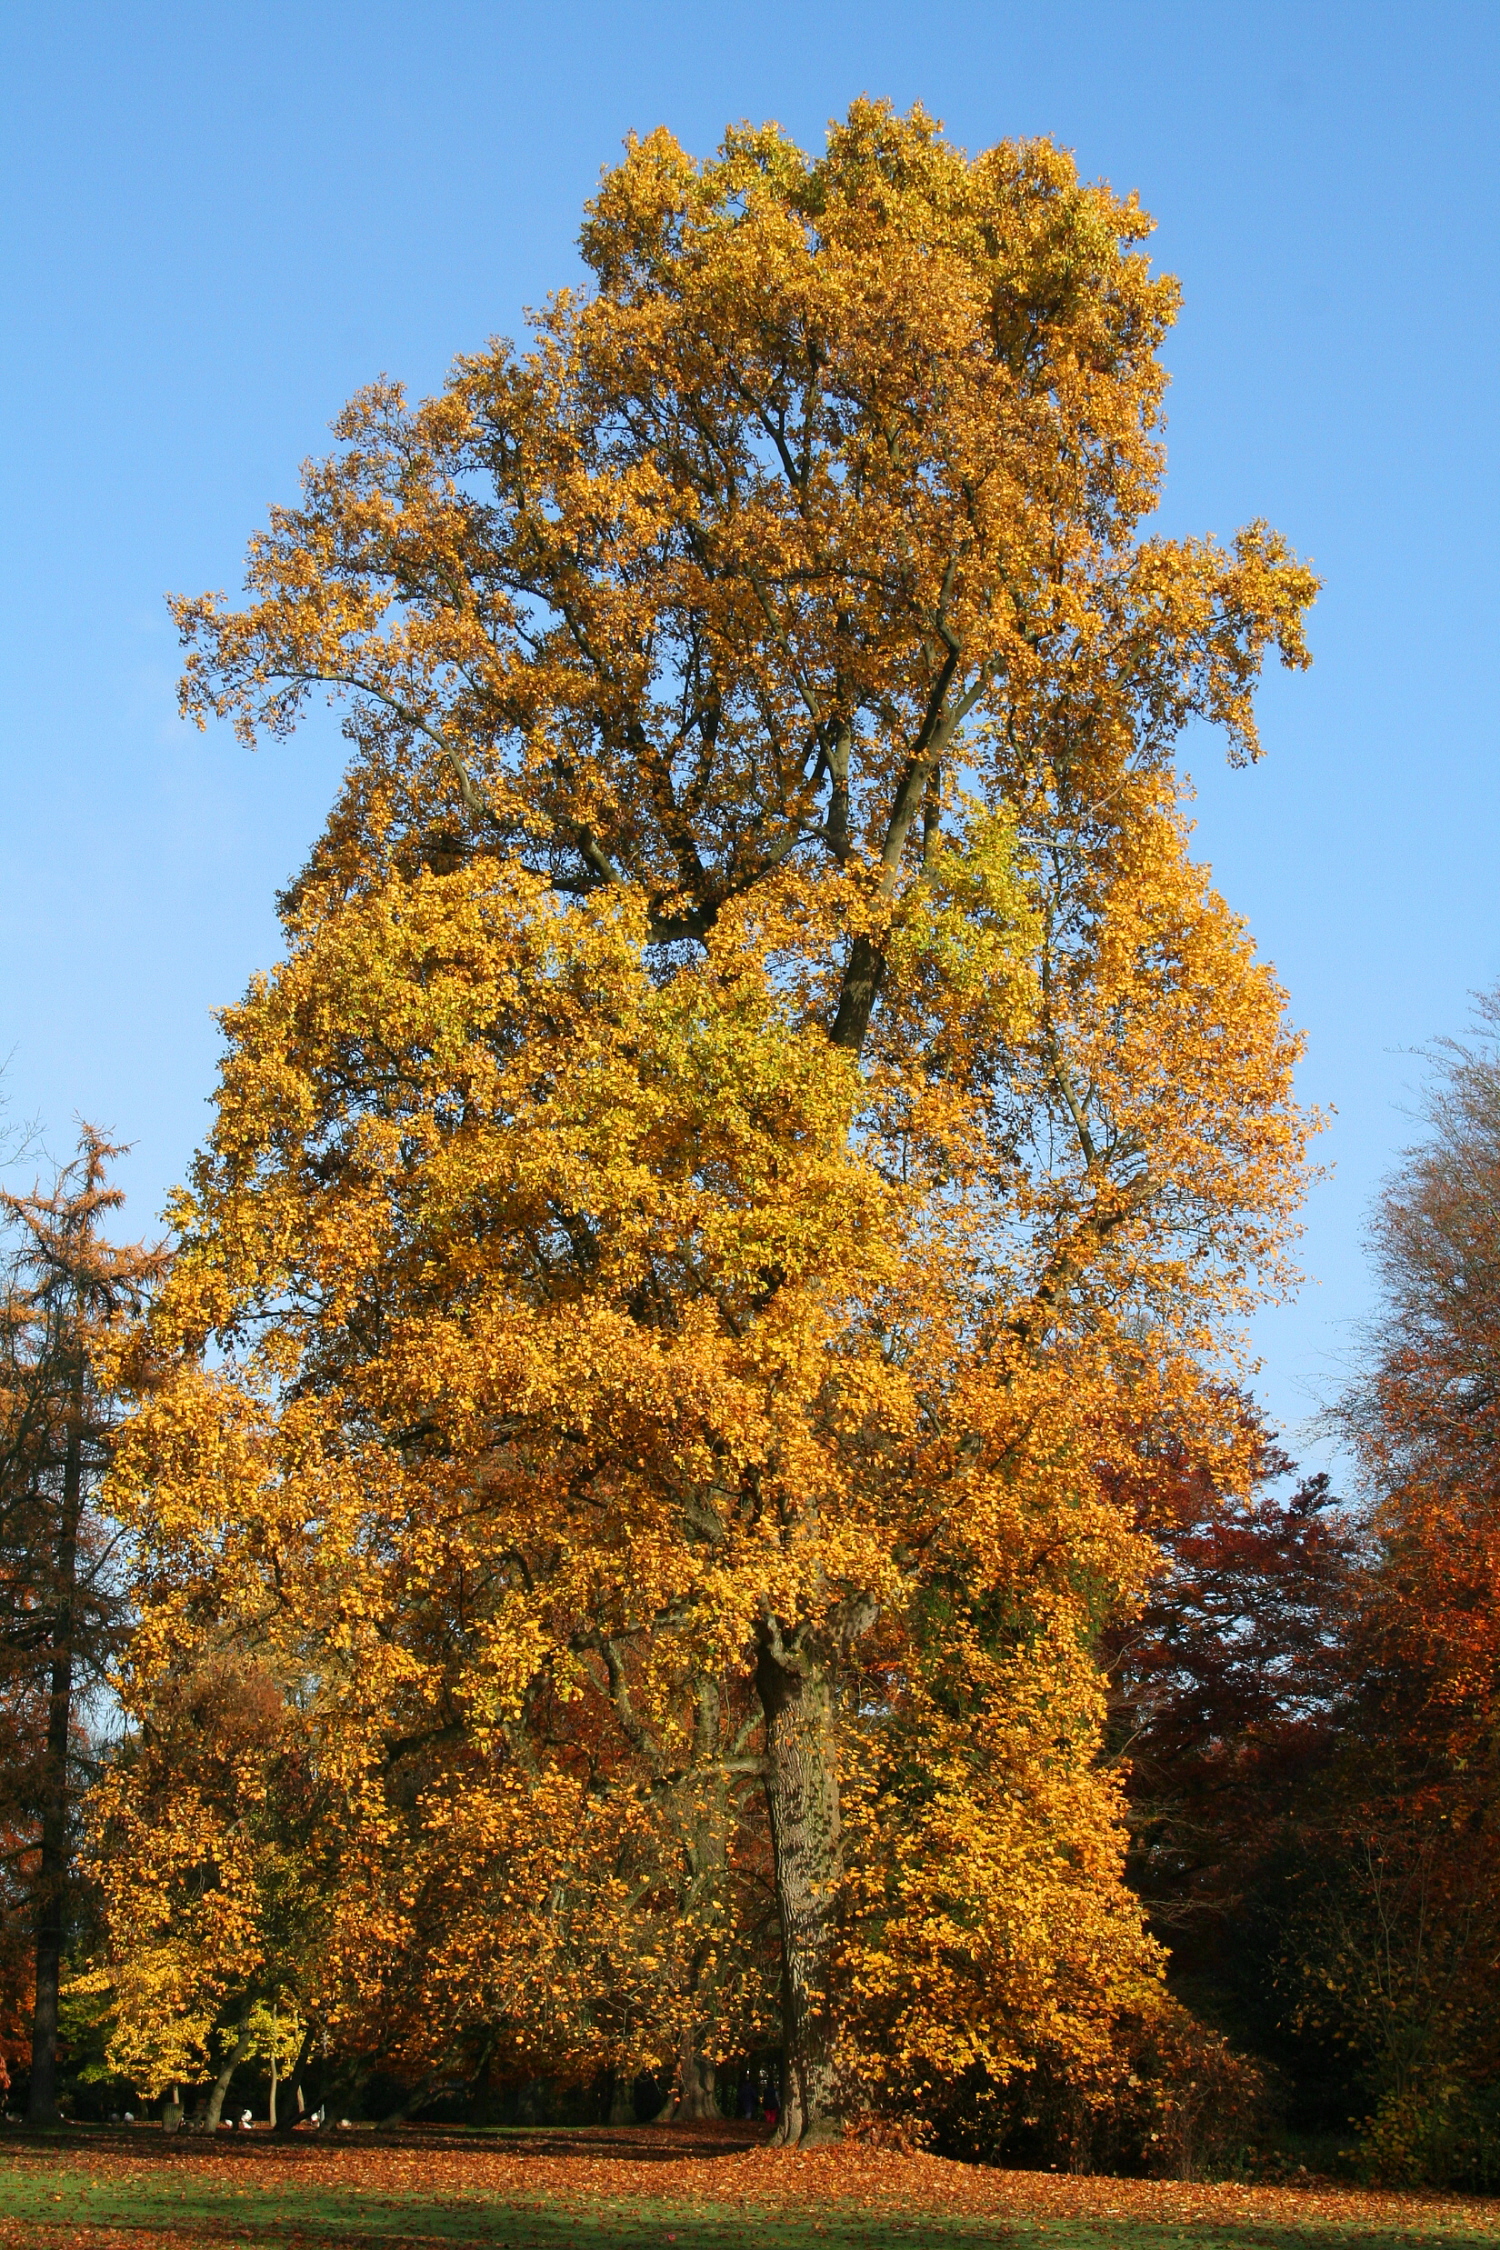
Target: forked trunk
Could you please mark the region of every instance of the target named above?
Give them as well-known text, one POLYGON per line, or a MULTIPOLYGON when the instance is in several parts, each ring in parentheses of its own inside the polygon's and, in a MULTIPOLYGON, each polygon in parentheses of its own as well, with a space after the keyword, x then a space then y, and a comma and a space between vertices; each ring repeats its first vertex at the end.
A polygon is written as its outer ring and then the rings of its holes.
POLYGON ((277 2122, 276 2131, 281 2137, 290 2137, 305 2109, 301 2080, 312 2054, 316 2036, 316 2027, 311 2023, 306 2027, 297 2060, 287 2080, 296 2106, 289 2100, 277 2122))
POLYGON ((235 2070, 243 2060, 250 2046, 252 2034, 247 2018, 228 2054, 211 2091, 204 2121, 204 2131, 211 2134, 216 2133, 220 2125, 224 2103, 235 2070))
POLYGON ((829 1990, 842 1869, 834 1691, 828 1671, 803 1648, 790 1653, 778 1638, 766 1637, 760 1651, 757 1681, 766 1721, 766 1785, 782 1941, 785 2056, 782 2111, 775 2140, 782 2145, 809 2145, 842 2137, 833 2048, 833 2024, 829 1990))

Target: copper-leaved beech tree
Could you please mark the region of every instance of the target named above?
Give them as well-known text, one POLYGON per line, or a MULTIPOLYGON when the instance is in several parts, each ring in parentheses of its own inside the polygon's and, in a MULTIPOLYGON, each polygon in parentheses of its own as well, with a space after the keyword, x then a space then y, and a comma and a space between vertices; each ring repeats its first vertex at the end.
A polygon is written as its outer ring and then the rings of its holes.
POLYGON ((1495 1749, 1500 1723, 1500 1394, 1500 1278, 1495 1217, 1500 1201, 1500 994, 1479 995, 1470 1036, 1437 1043, 1421 1136, 1386 1184, 1370 1229, 1381 1300, 1359 1371, 1341 1405, 1344 1433, 1365 1474, 1372 1550, 1344 1650, 1348 1681, 1339 1754, 1320 1792, 1321 1852, 1286 1981, 1300 2021, 1344 2049, 1365 2118, 1365 2163, 1379 2178, 1487 2183, 1493 2176, 1492 2091, 1500 2068, 1500 1909, 1494 1841, 1500 1810, 1495 1749))
POLYGON ((1117 2011, 1149 1991, 1154 1959, 1121 1884, 1117 1795, 1099 1764, 1094 1632, 1149 1561, 1109 1479, 1187 1442, 1232 1478, 1236 1431, 1202 1376, 1279 1254, 1302 1161, 1279 990, 1186 853, 1171 744, 1198 717, 1254 755, 1250 694, 1268 649, 1299 666, 1313 578, 1263 525, 1222 548, 1143 537, 1160 479, 1158 347, 1176 300, 1137 249, 1150 225, 1047 143, 1003 144, 969 162, 926 117, 860 102, 811 162, 774 128, 736 132, 703 164, 657 132, 605 177, 581 235, 592 285, 552 300, 526 353, 496 344, 419 407, 381 383, 346 410, 336 451, 252 545, 248 605, 183 601, 186 710, 279 735, 317 692, 341 699, 355 756, 327 829, 287 901, 290 959, 232 1014, 216 1132, 179 1214, 184 1249, 141 1356, 142 1409, 118 1486, 149 1558, 131 1694, 140 1710, 220 1639, 252 1652, 314 1735, 342 1869, 312 2005, 351 2027, 362 2008, 558 2056, 629 2065, 666 2033, 684 2073, 780 2020, 789 2138, 835 2134, 850 2103, 906 2098, 954 2072, 1015 2070, 1039 2042, 1097 2069, 1117 2011))

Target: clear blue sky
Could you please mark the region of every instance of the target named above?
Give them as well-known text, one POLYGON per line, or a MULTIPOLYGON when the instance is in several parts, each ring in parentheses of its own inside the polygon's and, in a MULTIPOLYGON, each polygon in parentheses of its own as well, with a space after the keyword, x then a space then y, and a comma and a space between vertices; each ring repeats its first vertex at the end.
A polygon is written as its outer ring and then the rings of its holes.
POLYGON ((135 1144, 125 1172, 134 1224, 146 1229, 205 1127, 218 1039, 209 1014, 277 953, 272 894, 300 862, 333 788, 341 746, 330 728, 255 756, 179 725, 164 590, 236 586, 242 545, 353 387, 386 370, 418 390, 573 273, 578 208, 627 130, 665 122, 695 151, 712 146, 727 119, 775 117, 807 144, 860 91, 925 103, 967 147, 1044 131, 1157 215, 1156 255, 1185 282, 1185 314, 1173 341, 1167 529, 1221 532, 1265 514, 1324 572, 1313 675, 1273 683, 1262 702, 1268 757, 1253 773, 1226 773, 1215 745, 1191 743, 1203 854, 1284 978, 1309 1041, 1304 1094, 1338 1110, 1303 1249, 1316 1283, 1258 1327, 1271 1411, 1294 1423, 1331 1381, 1368 1294, 1359 1236, 1371 1191, 1408 1134, 1415 1045, 1462 1024, 1469 991, 1499 977, 1495 660, 1500 448, 1496 407, 1500 10, 1496 5, 1110 0, 885 4, 488 0, 48 4, 6 9, 0 39, 4 205, 4 542, 0 552, 0 1038, 14 1111, 40 1114, 61 1147, 78 1111, 135 1144))

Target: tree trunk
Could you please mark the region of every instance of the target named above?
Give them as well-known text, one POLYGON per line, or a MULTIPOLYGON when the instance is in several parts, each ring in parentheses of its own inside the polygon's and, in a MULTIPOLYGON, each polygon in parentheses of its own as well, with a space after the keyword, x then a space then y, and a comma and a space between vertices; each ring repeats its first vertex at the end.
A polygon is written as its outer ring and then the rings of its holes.
POLYGON ((277 2123, 277 2104, 278 2074, 277 2059, 273 2048, 270 2060, 269 2112, 269 2125, 274 2133, 277 2123))
POLYGON ((68 1767, 71 1738, 77 1545, 82 1497, 83 1379, 81 1365, 70 1396, 70 1426, 65 1449, 61 1516, 53 1559, 54 1579, 47 1739, 43 1780, 36 1927, 35 1999, 27 2118, 32 2126, 58 2123, 56 2085, 60 1976, 66 1936, 70 1797, 68 1767))
POLYGON ((283 2137, 289 2136, 294 2129, 303 2110, 301 2079, 311 2056, 316 2035, 315 2026, 310 2023, 306 2027, 300 2051, 290 2079, 295 2097, 295 2108, 289 2101, 284 2116, 279 2120, 276 2130, 283 2137))
POLYGON ((831 1044, 857 1055, 862 1050, 885 971, 885 956, 872 938, 862 934, 854 940, 844 975, 834 1021, 829 1034, 831 1044))
POLYGON ((766 1784, 782 1940, 785 2055, 782 2113, 775 2138, 780 2145, 809 2145, 842 2138, 834 2060, 829 1988, 842 1867, 833 1683, 827 1671, 805 1647, 789 1651, 774 1631, 763 1638, 756 1678, 766 1721, 766 1784))
MULTIPOLYGON (((689 1919, 698 1901, 728 1896, 730 1816, 728 1776, 723 1767, 723 1718, 720 1682, 710 1673, 695 1678, 692 1758, 684 1780, 678 1816, 686 1880, 679 1894, 679 1913, 689 1919)), ((703 2025, 688 2015, 680 2035, 676 2074, 677 2118, 691 2122, 718 2118, 715 2063, 702 2052, 703 2025)), ((709 1990, 717 1975, 712 1945, 704 1941, 694 1950, 686 2000, 689 2009, 701 2009, 707 2018, 713 2008, 709 1990)))
POLYGON ((248 2019, 242 2027, 211 2091, 203 2128, 206 2133, 213 2134, 217 2132, 222 2116, 223 2105, 235 2070, 243 2059, 251 2043, 252 2034, 248 2019))
POLYGON ((612 2076, 607 2123, 612 2127, 633 2126, 636 2122, 634 2090, 634 2080, 617 2070, 612 2076))
POLYGON ((690 2025, 682 2034, 679 2062, 679 2104, 676 2114, 679 2121, 698 2121, 718 2118, 715 2064, 701 2053, 696 2030, 690 2025))
POLYGON ((783 2093, 776 2131, 772 2137, 772 2146, 799 2146, 804 2136, 805 2118, 799 2075, 790 2067, 790 2049, 788 2048, 788 2060, 783 2069, 783 2093))
POLYGON ((451 2079, 442 2071, 432 2071, 404 2096, 396 2108, 380 2121, 383 2129, 399 2127, 439 2095, 451 2089, 451 2079))

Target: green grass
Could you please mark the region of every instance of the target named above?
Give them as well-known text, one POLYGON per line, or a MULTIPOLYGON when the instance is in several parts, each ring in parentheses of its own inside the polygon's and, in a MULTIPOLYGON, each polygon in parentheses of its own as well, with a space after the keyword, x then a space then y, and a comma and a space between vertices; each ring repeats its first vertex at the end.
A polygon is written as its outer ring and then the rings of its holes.
POLYGON ((478 2195, 463 2202, 378 2194, 365 2198, 289 2187, 268 2191, 146 2177, 138 2183, 87 2184, 70 2177, 61 2192, 35 2173, 0 2158, 0 2218, 71 2226, 194 2229, 223 2240, 243 2231, 261 2242, 393 2243, 482 2244, 489 2250, 557 2250, 557 2246, 591 2241, 618 2250, 655 2249, 675 2236, 678 2250, 723 2250, 726 2244, 748 2241, 765 2250, 910 2250, 949 2250, 956 2241, 996 2239, 993 2228, 981 2233, 936 2226, 873 2227, 865 2222, 761 2220, 729 2209, 717 2214, 660 2202, 545 2210, 478 2195))
POLYGON ((1310 2213, 1305 2224, 1269 2227, 1251 2224, 1172 2225, 1119 2219, 947 2219, 918 2211, 899 2219, 826 2205, 798 2215, 760 2215, 698 2199, 690 2206, 664 2200, 603 2202, 584 2207, 539 2195, 520 2203, 482 2192, 436 2196, 389 2192, 374 2177, 363 2195, 298 2183, 295 2166, 278 2167, 275 2186, 249 2183, 267 2176, 237 2160, 164 2161, 143 2152, 123 2177, 100 2180, 86 2171, 89 2149, 61 2137, 0 2150, 0 2220, 11 2243, 39 2222, 100 2245, 148 2248, 157 2229, 207 2245, 249 2241, 287 2250, 358 2250, 359 2244, 483 2244, 486 2250, 561 2250, 562 2245, 599 2244, 603 2250, 738 2250, 958 2250, 958 2245, 1004 2245, 1006 2250, 1320 2250, 1383 2250, 1419 2242, 1496 2247, 1496 2234, 1467 2226, 1457 2212, 1416 2216, 1401 2225, 1333 2224, 1310 2213))

